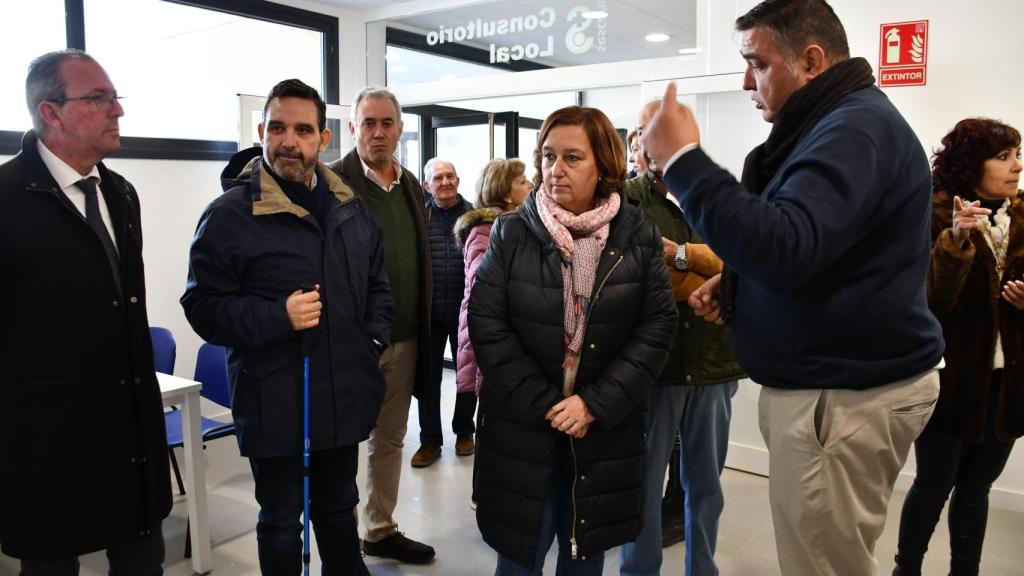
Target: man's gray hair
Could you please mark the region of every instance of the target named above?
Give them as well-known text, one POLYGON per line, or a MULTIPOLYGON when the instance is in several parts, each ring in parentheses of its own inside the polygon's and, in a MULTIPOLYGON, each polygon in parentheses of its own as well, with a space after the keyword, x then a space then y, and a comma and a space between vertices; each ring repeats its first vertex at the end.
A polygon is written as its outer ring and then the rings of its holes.
POLYGON ((38 109, 40 103, 49 100, 58 100, 66 96, 65 91, 66 86, 60 68, 66 62, 72 60, 84 60, 96 63, 95 59, 79 49, 67 49, 47 53, 33 60, 29 65, 26 80, 26 102, 36 134, 42 136, 47 131, 47 125, 40 115, 38 109))
POLYGON ((423 171, 425 181, 429 180, 432 178, 435 167, 438 164, 448 164, 457 177, 457 171, 453 163, 448 160, 441 158, 435 157, 428 160, 424 166, 423 171))
POLYGON ((354 125, 356 122, 356 117, 359 104, 365 99, 387 99, 392 102, 398 115, 396 121, 401 121, 401 107, 396 97, 392 91, 385 87, 379 86, 368 86, 359 91, 353 100, 350 112, 350 120, 354 125))

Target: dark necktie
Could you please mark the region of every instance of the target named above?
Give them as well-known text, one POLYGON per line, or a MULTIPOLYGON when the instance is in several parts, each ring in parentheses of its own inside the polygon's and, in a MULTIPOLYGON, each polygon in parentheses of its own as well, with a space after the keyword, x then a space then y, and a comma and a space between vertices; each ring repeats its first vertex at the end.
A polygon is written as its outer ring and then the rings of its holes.
POLYGON ((118 292, 121 293, 120 272, 120 265, 118 253, 100 213, 98 197, 95 178, 85 178, 75 185, 85 193, 86 220, 91 229, 97 234, 103 246, 107 256, 118 292))

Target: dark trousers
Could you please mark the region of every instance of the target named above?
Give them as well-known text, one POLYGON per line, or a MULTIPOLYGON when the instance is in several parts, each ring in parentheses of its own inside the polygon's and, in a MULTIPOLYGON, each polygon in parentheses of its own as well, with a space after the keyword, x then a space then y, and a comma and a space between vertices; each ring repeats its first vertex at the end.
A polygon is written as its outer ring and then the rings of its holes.
MULTIPOLYGON (((458 354, 458 311, 454 315, 448 314, 446 318, 439 314, 432 318, 430 336, 430 386, 424 398, 420 398, 418 404, 421 445, 443 445, 443 433, 441 421, 441 387, 443 375, 443 359, 446 341, 450 344, 453 356, 458 354)), ((477 400, 474 392, 457 393, 452 425, 453 432, 458 436, 471 436, 475 433, 474 416, 477 400)))
POLYGON ((992 397, 987 417, 987 429, 981 442, 975 443, 940 431, 929 425, 914 443, 917 465, 916 478, 906 498, 901 517, 897 560, 900 576, 919 576, 924 555, 947 498, 952 490, 948 519, 951 553, 950 576, 977 576, 987 521, 989 490, 1004 468, 1013 447, 1013 441, 1003 442, 997 440, 994 429, 995 401, 999 371, 993 377, 992 397))
MULTIPOLYGON (((322 563, 323 576, 355 575, 361 559, 354 509, 358 502, 356 475, 358 459, 358 444, 329 450, 317 451, 311 453, 310 499, 311 521, 322 563)), ((302 458, 301 454, 278 458, 249 458, 255 481, 255 493, 260 509, 257 527, 258 553, 262 575, 298 575, 302 571, 303 490, 302 458)))
MULTIPOLYGON (((108 547, 106 552, 110 565, 109 576, 159 576, 163 574, 162 565, 165 555, 164 541, 161 527, 159 524, 146 535, 131 538, 108 547)), ((20 576, 78 576, 80 565, 77 557, 53 561, 22 560, 20 576)))

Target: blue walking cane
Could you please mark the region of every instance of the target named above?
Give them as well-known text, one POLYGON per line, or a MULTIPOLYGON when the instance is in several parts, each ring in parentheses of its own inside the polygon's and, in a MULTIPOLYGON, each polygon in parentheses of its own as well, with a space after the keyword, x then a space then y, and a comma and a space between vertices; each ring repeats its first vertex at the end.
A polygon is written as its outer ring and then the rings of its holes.
MULTIPOLYGON (((301 331, 300 342, 303 359, 303 475, 304 517, 303 536, 303 576, 309 576, 310 560, 310 478, 311 474, 310 457, 310 433, 309 429, 310 413, 310 359, 315 342, 311 328, 301 331)), ((301 287, 303 294, 316 290, 315 286, 305 285, 301 287)))

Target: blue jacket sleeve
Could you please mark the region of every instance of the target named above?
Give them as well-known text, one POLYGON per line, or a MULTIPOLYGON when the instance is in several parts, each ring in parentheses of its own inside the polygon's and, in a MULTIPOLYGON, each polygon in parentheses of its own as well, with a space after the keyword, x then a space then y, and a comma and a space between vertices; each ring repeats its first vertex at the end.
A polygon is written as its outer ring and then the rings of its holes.
POLYGON ((240 272, 243 264, 236 259, 238 237, 230 223, 233 215, 230 208, 210 206, 201 217, 190 251, 190 260, 186 290, 180 301, 188 320, 197 334, 207 342, 242 349, 253 349, 294 337, 294 330, 288 318, 285 304, 287 296, 273 300, 242 294, 240 290, 240 272))
POLYGON ((666 183, 679 200, 691 224, 725 263, 745 279, 770 290, 785 293, 798 290, 835 262, 875 226, 872 219, 882 194, 892 180, 891 168, 882 156, 873 138, 862 130, 839 126, 813 134, 793 152, 799 156, 784 166, 778 185, 763 198, 751 193, 726 170, 718 166, 699 148, 685 154, 672 164, 665 176, 666 183))

